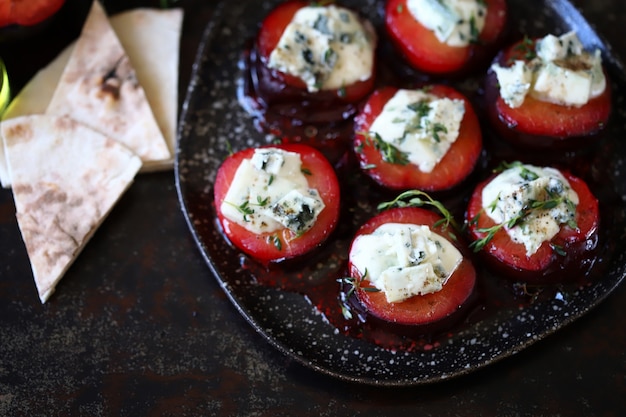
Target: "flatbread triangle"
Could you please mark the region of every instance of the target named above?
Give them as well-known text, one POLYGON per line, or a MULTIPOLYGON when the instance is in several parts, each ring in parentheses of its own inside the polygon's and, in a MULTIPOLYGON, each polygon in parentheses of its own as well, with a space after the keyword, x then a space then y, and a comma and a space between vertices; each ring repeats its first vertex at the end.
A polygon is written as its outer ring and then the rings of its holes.
POLYGON ((34 278, 41 302, 45 303, 54 291, 57 284, 120 197, 130 185, 141 166, 141 161, 134 153, 118 142, 68 117, 45 115, 29 115, 0 122, 0 131, 4 138, 7 161, 12 180, 17 222, 30 260, 34 278))
MULTIPOLYGON (((183 17, 183 10, 178 8, 168 9, 138 8, 122 12, 110 17, 109 21, 130 59, 139 81, 143 88, 154 115, 168 146, 171 155, 170 159, 144 164, 141 171, 167 170, 173 168, 177 134, 180 39, 183 17)), ((69 45, 52 61, 38 72, 18 93, 2 116, 4 120, 25 115, 45 113, 74 48, 75 42, 69 45)), ((7 170, 3 147, 0 143, 0 185, 9 189, 11 183, 7 170)))
POLYGON ((145 91, 139 83, 128 56, 113 29, 99 1, 94 0, 86 21, 46 112, 55 115, 67 115, 84 124, 124 144, 139 156, 145 166, 172 158, 171 154, 160 130, 146 98, 145 91))

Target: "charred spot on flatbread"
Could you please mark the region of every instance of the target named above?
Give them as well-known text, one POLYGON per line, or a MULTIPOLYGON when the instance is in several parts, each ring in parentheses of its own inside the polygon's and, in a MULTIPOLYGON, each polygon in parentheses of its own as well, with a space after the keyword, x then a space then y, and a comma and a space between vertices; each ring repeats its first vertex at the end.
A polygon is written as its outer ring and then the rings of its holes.
POLYGON ((130 64, 129 57, 125 55, 120 57, 108 71, 102 77, 100 83, 100 90, 103 95, 109 94, 116 100, 120 99, 122 84, 129 84, 133 90, 139 88, 139 84, 135 72, 130 64))
POLYGON ((128 56, 114 31, 100 2, 96 0, 93 3, 82 30, 51 98, 46 113, 52 115, 69 116, 97 131, 122 143, 138 155, 145 164, 155 163, 170 159, 172 154, 158 125, 145 94, 143 87, 139 84, 136 73, 128 56))

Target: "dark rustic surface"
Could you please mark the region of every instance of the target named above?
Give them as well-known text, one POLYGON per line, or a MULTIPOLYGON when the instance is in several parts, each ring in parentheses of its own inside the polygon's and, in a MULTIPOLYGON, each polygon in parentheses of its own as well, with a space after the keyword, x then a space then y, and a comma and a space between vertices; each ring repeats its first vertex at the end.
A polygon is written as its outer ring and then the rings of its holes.
MULTIPOLYGON (((101 415, 333 416, 338 415, 378 415, 527 416, 621 416, 626 414, 626 312, 626 289, 623 285, 603 303, 580 320, 517 355, 468 376, 428 387, 383 389, 344 383, 308 370, 284 357, 257 335, 226 298, 195 247, 178 205, 173 172, 141 175, 118 204, 63 279, 47 305, 39 304, 28 260, 17 226, 11 190, 0 190, 0 415, 12 416, 101 415)), ((76 35, 86 9, 84 0, 69 1, 61 16, 34 40, 0 45, 0 54, 7 62, 15 86, 19 87, 76 35)), ((626 24, 626 4, 619 0, 576 0, 577 5, 622 58, 626 55, 626 43, 621 25, 626 24)), ((197 45, 215 4, 207 0, 180 0, 175 4, 186 8, 181 54, 181 102, 185 93, 197 45)), ((142 5, 159 6, 159 1, 106 0, 103 5, 111 12, 142 5)))

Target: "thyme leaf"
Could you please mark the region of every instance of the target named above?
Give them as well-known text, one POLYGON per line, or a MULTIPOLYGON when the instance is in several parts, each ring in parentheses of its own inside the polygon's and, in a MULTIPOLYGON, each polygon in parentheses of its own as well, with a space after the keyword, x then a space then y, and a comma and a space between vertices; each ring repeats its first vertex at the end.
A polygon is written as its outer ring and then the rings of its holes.
POLYGON ((441 139, 439 135, 441 133, 448 133, 448 131, 446 127, 441 123, 437 123, 433 124, 433 137, 437 143, 441 142, 441 139))
POLYGON ((363 286, 363 281, 367 279, 368 275, 367 268, 364 273, 361 277, 356 278, 352 277, 343 277, 336 280, 342 285, 346 285, 350 288, 342 295, 342 302, 340 302, 340 305, 344 318, 348 319, 352 319, 352 313, 348 304, 347 303, 348 299, 356 292, 354 291, 361 290, 367 292, 377 292, 381 291, 377 288, 372 286, 363 286))
POLYGON ((374 147, 378 151, 379 151, 384 161, 392 164, 401 165, 409 165, 408 154, 400 150, 390 143, 384 141, 378 133, 374 132, 359 132, 365 139, 365 145, 374 147))
POLYGON ((275 246, 278 251, 282 251, 282 242, 279 236, 277 235, 272 235, 267 237, 269 243, 271 243, 275 246))
POLYGON ((534 40, 533 40, 526 35, 523 40, 514 48, 515 52, 519 53, 525 61, 531 61, 537 57, 536 51, 535 44, 534 40))
POLYGON ((237 205, 233 203, 228 201, 224 201, 225 203, 230 205, 238 210, 243 216, 243 220, 246 222, 250 221, 248 216, 253 215, 255 211, 250 206, 250 205, 249 201, 245 201, 245 202, 239 205, 237 205))

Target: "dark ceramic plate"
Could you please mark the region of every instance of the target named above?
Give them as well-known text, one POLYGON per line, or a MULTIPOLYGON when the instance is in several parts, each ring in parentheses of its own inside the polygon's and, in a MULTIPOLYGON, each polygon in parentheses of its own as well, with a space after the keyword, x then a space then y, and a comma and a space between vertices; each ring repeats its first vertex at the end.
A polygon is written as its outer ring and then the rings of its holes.
MULTIPOLYGON (((237 309, 264 338, 283 353, 318 371, 345 380, 377 385, 414 385, 431 383, 466 374, 514 354, 576 320, 599 303, 619 285, 626 272, 625 206, 626 196, 625 143, 622 139, 626 117, 617 106, 603 141, 582 153, 551 155, 587 181, 601 202, 602 222, 601 252, 590 276, 577 283, 540 288, 524 287, 492 274, 478 263, 482 297, 466 321, 447 334, 418 338, 412 349, 391 349, 383 347, 372 338, 356 337, 342 326, 337 299, 339 287, 333 276, 341 273, 352 232, 369 216, 382 197, 364 181, 350 185, 342 198, 344 204, 353 205, 349 216, 321 253, 302 263, 265 271, 227 244, 216 224, 212 196, 212 184, 218 166, 230 151, 266 143, 272 138, 258 130, 258 125, 237 99, 241 73, 239 61, 248 41, 255 35, 260 20, 278 2, 248 0, 239 2, 225 2, 208 27, 197 58, 182 117, 176 171, 180 202, 192 233, 212 272, 237 309)), ((601 48, 612 83, 615 103, 623 103, 624 79, 622 67, 611 51, 573 6, 566 0, 546 0, 542 3, 510 0, 511 32, 539 36, 576 29, 587 48, 601 48)), ((474 179, 484 176, 489 165, 498 159, 522 156, 496 145, 489 130, 485 127, 486 147, 485 158, 474 179)), ((474 77, 453 83, 469 95, 481 113, 481 77, 474 77)), ((355 1, 343 3, 365 12, 380 29, 381 17, 379 1, 355 1)), ((397 80, 403 80, 412 73, 401 70, 397 80)), ((461 195, 461 203, 471 190, 471 183, 461 195)))

